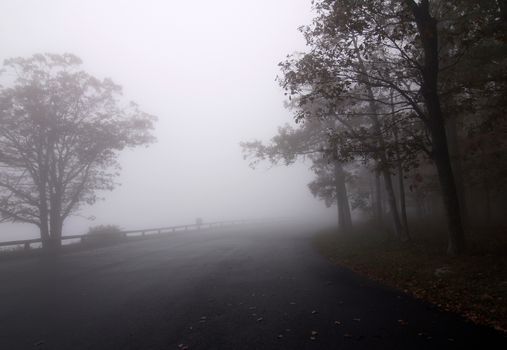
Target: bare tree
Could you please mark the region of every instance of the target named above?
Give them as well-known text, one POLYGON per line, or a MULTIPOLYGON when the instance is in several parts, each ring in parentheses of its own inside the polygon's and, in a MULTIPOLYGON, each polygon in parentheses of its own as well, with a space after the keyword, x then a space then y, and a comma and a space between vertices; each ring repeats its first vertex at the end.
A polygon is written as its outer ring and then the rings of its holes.
POLYGON ((38 226, 44 247, 59 247, 64 221, 84 203, 91 204, 98 200, 97 191, 114 189, 114 179, 120 169, 117 160, 118 152, 124 148, 148 144, 155 139, 150 133, 155 118, 143 112, 133 103, 123 106, 120 102, 121 88, 108 79, 99 80, 80 69, 81 60, 73 55, 38 54, 28 58, 13 58, 5 61, 3 78, 7 85, 0 90, 0 217, 2 221, 30 223, 38 226))

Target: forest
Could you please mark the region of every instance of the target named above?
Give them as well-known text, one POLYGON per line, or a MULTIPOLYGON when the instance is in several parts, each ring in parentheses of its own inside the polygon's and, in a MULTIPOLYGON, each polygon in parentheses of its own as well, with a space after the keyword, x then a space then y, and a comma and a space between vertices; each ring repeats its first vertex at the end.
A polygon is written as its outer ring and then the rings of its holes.
POLYGON ((413 228, 422 222, 440 220, 445 223, 447 239, 447 253, 452 256, 462 255, 466 250, 468 236, 475 230, 487 239, 488 228, 505 225, 505 207, 503 199, 507 189, 507 123, 505 118, 507 85, 506 26, 507 7, 504 1, 371 1, 313 1, 315 16, 313 21, 298 28, 306 41, 306 51, 289 54, 279 65, 282 72, 277 79, 287 98, 286 106, 292 111, 297 126, 283 125, 269 142, 247 141, 242 143, 244 155, 254 167, 262 160, 289 165, 301 159, 309 160, 316 178, 308 185, 310 192, 328 206, 336 205, 340 234, 347 235, 355 224, 352 217, 375 222, 388 231, 391 239, 410 244, 413 228))

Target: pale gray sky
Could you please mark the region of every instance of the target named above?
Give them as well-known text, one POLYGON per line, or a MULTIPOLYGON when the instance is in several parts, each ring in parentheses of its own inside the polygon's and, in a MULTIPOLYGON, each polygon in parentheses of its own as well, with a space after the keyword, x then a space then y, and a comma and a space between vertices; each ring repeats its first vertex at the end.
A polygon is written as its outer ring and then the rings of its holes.
MULTIPOLYGON (((304 48, 304 41, 296 28, 311 21, 310 0, 197 0, 191 1, 155 0, 131 1, 109 0, 3 0, 0 4, 0 59, 16 56, 27 56, 37 52, 74 53, 83 59, 85 70, 100 78, 109 77, 124 88, 124 97, 136 101, 144 110, 159 117, 156 127, 157 143, 148 148, 125 152, 121 158, 123 169, 120 181, 123 185, 105 196, 105 200, 83 210, 83 215, 97 217, 93 222, 78 218, 71 219, 66 227, 66 234, 82 233, 89 226, 99 224, 117 224, 125 228, 139 228, 192 222, 198 215, 207 220, 273 216, 320 216, 332 218, 335 210, 326 210, 323 204, 314 200, 305 185, 313 178, 305 165, 269 169, 267 164, 254 172, 241 157, 240 140, 267 139, 275 133, 278 125, 291 121, 290 112, 283 108, 283 93, 275 81, 278 70, 277 64, 289 53, 304 48)), ((0 224, 0 241, 37 233, 31 227, 0 224)))

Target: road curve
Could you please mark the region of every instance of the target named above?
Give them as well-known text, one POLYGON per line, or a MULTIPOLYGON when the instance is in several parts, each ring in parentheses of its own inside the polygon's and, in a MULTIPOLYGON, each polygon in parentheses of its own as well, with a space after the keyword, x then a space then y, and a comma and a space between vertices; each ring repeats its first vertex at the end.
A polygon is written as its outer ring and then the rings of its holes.
POLYGON ((124 350, 175 349, 459 349, 476 345, 488 349, 507 349, 506 338, 490 329, 474 326, 451 314, 443 313, 428 305, 330 264, 312 248, 310 231, 296 228, 266 226, 171 234, 167 236, 63 255, 54 259, 29 259, 0 262, 0 349, 124 350))

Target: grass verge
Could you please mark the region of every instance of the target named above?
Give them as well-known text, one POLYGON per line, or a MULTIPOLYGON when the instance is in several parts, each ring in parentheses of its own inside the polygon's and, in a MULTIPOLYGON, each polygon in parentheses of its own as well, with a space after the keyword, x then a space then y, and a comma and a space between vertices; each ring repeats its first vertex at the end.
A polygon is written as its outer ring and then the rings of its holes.
POLYGON ((462 256, 453 258, 446 255, 445 250, 446 245, 445 231, 438 226, 425 224, 413 225, 412 232, 412 242, 403 244, 388 238, 385 233, 370 225, 363 224, 347 234, 339 234, 334 230, 323 231, 317 234, 314 242, 318 250, 333 262, 419 298, 430 302, 445 310, 458 313, 476 323, 491 326, 502 332, 507 332, 507 232, 505 228, 487 229, 475 228, 468 237, 469 247, 467 254, 462 256))

